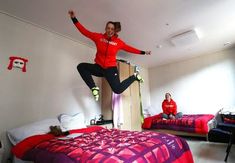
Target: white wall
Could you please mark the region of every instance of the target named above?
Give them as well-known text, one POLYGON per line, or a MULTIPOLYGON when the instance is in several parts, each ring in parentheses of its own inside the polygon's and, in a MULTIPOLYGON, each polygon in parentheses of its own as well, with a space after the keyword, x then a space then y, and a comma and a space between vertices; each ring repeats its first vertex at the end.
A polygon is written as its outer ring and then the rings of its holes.
MULTIPOLYGON (((18 126, 46 118, 56 117, 58 114, 63 113, 73 114, 79 112, 83 112, 88 120, 100 114, 100 103, 95 102, 88 88, 81 78, 76 69, 77 64, 81 62, 92 62, 95 54, 95 50, 72 40, 53 33, 3 14, 0 14, 0 98, 0 129, 1 139, 5 139, 5 131, 18 126), (11 56, 18 56, 26 58, 29 60, 26 74, 17 69, 12 70, 8 70, 9 58, 11 56)), ((97 80, 98 84, 100 85, 100 80, 97 80)))
POLYGON ((161 66, 152 68, 149 70, 150 82, 150 88, 151 104, 154 109, 151 110, 151 112, 158 113, 162 111, 161 104, 164 98, 164 94, 167 92, 171 93, 173 98, 177 103, 178 107, 178 111, 182 111, 184 113, 196 114, 197 113, 209 113, 213 114, 217 111, 223 107, 231 107, 235 106, 235 49, 229 49, 231 50, 222 51, 214 54, 203 56, 180 62, 161 66))

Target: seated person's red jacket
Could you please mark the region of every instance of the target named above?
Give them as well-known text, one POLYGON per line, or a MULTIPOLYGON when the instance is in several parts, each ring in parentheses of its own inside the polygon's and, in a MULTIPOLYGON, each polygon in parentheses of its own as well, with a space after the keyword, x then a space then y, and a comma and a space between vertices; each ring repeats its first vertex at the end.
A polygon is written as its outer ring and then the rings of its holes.
POLYGON ((176 115, 177 111, 177 106, 174 100, 170 99, 172 100, 169 102, 166 100, 165 99, 162 103, 163 114, 164 113, 168 115, 171 114, 176 115))

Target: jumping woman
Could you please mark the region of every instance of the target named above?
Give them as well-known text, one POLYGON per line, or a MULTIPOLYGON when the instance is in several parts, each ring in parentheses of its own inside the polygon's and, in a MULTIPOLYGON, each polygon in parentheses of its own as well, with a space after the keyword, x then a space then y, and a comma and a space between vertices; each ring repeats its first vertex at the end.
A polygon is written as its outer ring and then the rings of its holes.
POLYGON ((92 32, 86 29, 77 19, 75 15, 74 11, 71 10, 68 12, 74 24, 81 33, 85 36, 91 39, 96 44, 97 51, 94 64, 88 63, 80 63, 77 68, 81 76, 85 82, 91 90, 94 97, 97 102, 99 98, 99 89, 96 85, 92 77, 92 75, 99 77, 105 77, 112 89, 116 94, 120 94, 124 91, 135 81, 143 82, 142 77, 137 73, 135 73, 131 76, 121 82, 120 81, 119 75, 117 67, 116 59, 117 51, 122 50, 132 53, 144 55, 150 55, 152 51, 142 51, 132 47, 126 44, 120 39, 118 37, 117 33, 121 31, 121 26, 120 22, 115 22, 109 21, 106 25, 104 34, 100 33, 92 32))

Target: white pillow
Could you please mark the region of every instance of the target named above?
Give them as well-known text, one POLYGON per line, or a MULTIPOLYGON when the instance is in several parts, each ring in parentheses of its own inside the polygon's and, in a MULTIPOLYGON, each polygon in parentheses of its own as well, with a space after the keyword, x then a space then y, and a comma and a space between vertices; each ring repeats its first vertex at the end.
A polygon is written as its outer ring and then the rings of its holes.
POLYGON ((39 121, 29 124, 16 128, 12 129, 7 131, 7 135, 10 141, 13 145, 15 145, 24 139, 30 136, 41 134, 45 134, 49 132, 50 131, 49 127, 52 126, 60 125, 58 119, 54 118, 52 119, 47 119, 40 121, 39 121))
POLYGON ((157 109, 152 106, 147 106, 149 107, 145 108, 146 111, 149 111, 147 112, 151 115, 149 116, 153 116, 160 113, 157 112, 157 109))
POLYGON ((85 128, 86 127, 84 115, 82 113, 78 113, 73 115, 63 114, 59 115, 58 118, 60 122, 60 126, 62 131, 66 131, 70 130, 75 129, 85 128))

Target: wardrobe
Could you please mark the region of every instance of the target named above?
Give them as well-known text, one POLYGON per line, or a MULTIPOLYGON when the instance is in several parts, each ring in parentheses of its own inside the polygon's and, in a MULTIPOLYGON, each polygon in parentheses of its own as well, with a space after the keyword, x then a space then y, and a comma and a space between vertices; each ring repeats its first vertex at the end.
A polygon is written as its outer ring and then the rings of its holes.
MULTIPOLYGON (((108 83, 104 77, 102 80, 101 102, 101 115, 102 113, 104 119, 111 120, 109 119, 114 120, 116 115, 115 114, 119 113, 119 118, 122 119, 120 124, 116 125, 116 128, 123 130, 141 131, 141 110, 140 87, 139 85, 140 83, 136 81, 128 88, 121 94, 120 95, 114 95, 108 83), (120 100, 122 101, 118 104, 121 105, 119 108, 115 108, 113 107, 114 101, 113 97, 115 96, 119 96, 120 100), (119 110, 112 110, 114 109, 118 109, 119 110)), ((134 66, 127 62, 122 61, 118 61, 117 64, 119 72, 120 80, 121 81, 122 81, 130 76, 135 72, 136 66, 134 66)))

